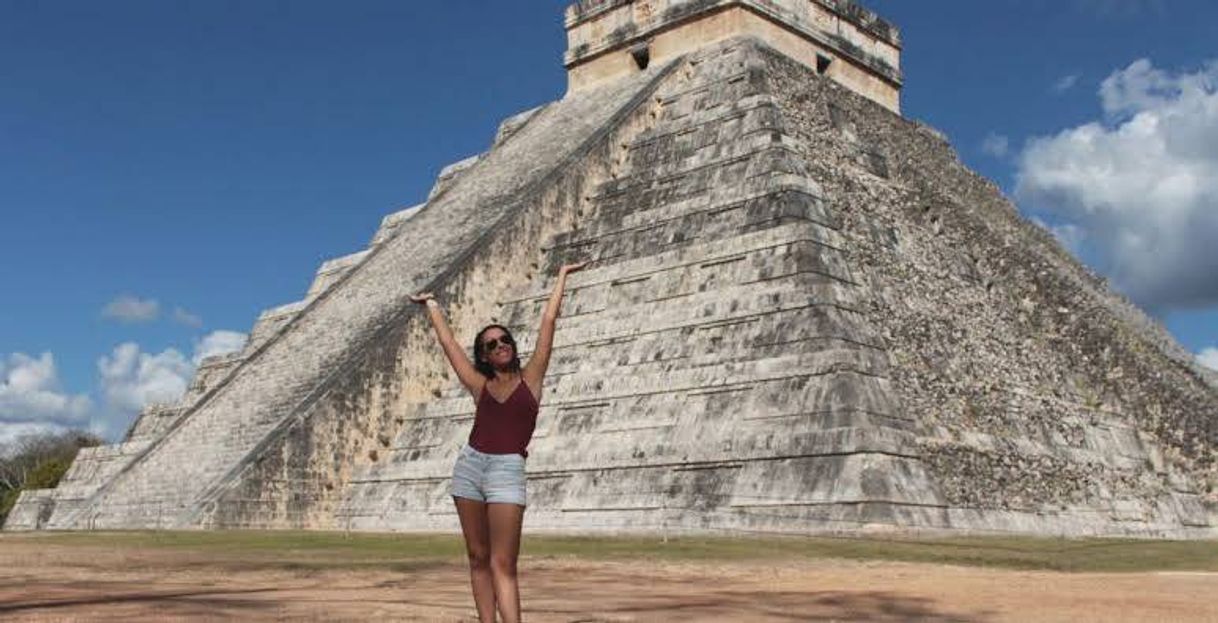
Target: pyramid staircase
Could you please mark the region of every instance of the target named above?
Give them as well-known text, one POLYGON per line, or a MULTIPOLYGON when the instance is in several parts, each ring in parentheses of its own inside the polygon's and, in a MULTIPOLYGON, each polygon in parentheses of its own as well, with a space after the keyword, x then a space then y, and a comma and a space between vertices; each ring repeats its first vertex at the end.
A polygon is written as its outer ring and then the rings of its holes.
MULTIPOLYGON (((323 264, 304 300, 263 312, 242 353, 204 362, 191 392, 178 405, 146 409, 124 443, 86 453, 65 480, 64 496, 41 528, 176 527, 210 524, 219 497, 238 483, 288 431, 313 418, 311 411, 335 390, 335 382, 387 332, 395 330, 413 310, 408 294, 452 281, 453 266, 478 253, 499 224, 522 210, 521 203, 555 182, 555 172, 583 160, 627 114, 637 108, 651 87, 674 66, 668 63, 630 80, 594 90, 504 121, 491 152, 450 166, 441 175, 426 204, 388 216, 367 250, 323 264)), ((378 436, 357 424, 355 432, 378 436)))
MULTIPOLYGON (((928 523, 897 516, 934 512, 943 505, 915 455, 914 423, 903 417, 887 379, 888 359, 882 339, 857 310, 873 295, 863 276, 851 264, 848 240, 801 159, 774 98, 768 91, 754 43, 736 42, 697 53, 656 92, 657 119, 623 149, 621 168, 590 197, 589 213, 574 230, 555 236, 546 248, 544 271, 526 290, 503 301, 498 319, 514 329, 526 357, 556 269, 563 263, 591 258, 593 265, 570 280, 529 460, 531 529, 567 530, 655 530, 658 526, 771 530, 854 528, 871 523, 928 523)), ((440 399, 419 405, 394 443, 390 459, 355 475, 339 522, 357 529, 440 529, 452 526, 453 506, 447 492, 449 470, 473 420, 473 403, 464 389, 452 384, 440 399)))
POLYGON ((529 460, 529 530, 573 532, 853 532, 875 529, 1206 537, 1214 535, 1218 393, 1155 324, 1085 271, 1045 233, 1022 219, 996 187, 964 169, 942 137, 838 86, 750 37, 726 40, 505 121, 490 151, 445 169, 426 204, 387 217, 367 250, 323 264, 304 300, 263 313, 243 352, 207 361, 181 404, 147 409, 123 444, 83 452, 59 489, 22 496, 15 527, 88 528, 209 527, 452 531, 457 524, 447 486, 452 464, 473 423, 473 402, 449 369, 411 292, 434 290, 462 341, 491 321, 511 326, 526 358, 559 265, 593 260, 570 278, 529 460))

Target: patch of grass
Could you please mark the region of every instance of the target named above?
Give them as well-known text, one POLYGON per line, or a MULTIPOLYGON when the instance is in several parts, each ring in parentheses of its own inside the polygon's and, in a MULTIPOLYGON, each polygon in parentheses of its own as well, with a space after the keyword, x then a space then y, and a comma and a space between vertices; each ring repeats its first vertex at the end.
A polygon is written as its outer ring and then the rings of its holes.
MULTIPOLYGON (((794 562, 827 559, 908 562, 1017 569, 1080 572, 1218 571, 1218 541, 1177 541, 1114 539, 1063 539, 1020 537, 904 538, 759 537, 680 537, 667 539, 640 537, 587 537, 526 535, 521 549, 524 556, 573 558, 579 560, 641 560, 703 562, 794 562)), ((459 534, 381 534, 279 531, 45 533, 0 538, 62 546, 88 548, 196 551, 217 563, 292 570, 340 567, 408 570, 464 560, 464 545, 459 534)))
POLYGON ((169 550, 201 553, 204 558, 226 566, 245 568, 273 568, 292 570, 340 567, 344 568, 383 567, 396 564, 425 564, 437 561, 461 560, 465 547, 459 535, 440 534, 410 535, 349 533, 309 531, 235 531, 172 531, 64 532, 14 536, 24 541, 71 547, 136 550, 169 550))
POLYGON ((680 561, 729 561, 842 559, 865 561, 895 561, 935 564, 1076 572, 1135 572, 1161 570, 1218 571, 1218 541, 1173 541, 1118 539, 1064 539, 1021 537, 897 538, 859 537, 840 537, 678 538, 665 543, 657 539, 622 539, 551 537, 535 537, 525 540, 523 548, 528 554, 569 556, 592 559, 639 558, 680 561))
POLYGON ((87 546, 94 545, 163 548, 178 548, 253 552, 328 551, 373 554, 383 554, 392 549, 401 556, 422 553, 454 553, 453 546, 461 546, 460 535, 434 534, 416 535, 323 532, 319 531, 261 531, 227 530, 223 531, 168 531, 62 532, 25 536, 50 544, 77 545, 87 546))

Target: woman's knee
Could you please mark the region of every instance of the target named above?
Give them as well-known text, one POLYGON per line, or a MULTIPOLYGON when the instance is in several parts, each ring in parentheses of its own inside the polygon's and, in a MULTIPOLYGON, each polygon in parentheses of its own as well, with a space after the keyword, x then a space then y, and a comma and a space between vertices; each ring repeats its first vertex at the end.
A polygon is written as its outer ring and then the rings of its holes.
POLYGON ((515 556, 505 555, 494 555, 490 557, 490 565, 493 572, 498 575, 510 577, 515 577, 517 573, 517 561, 515 556))
POLYGON ((480 547, 467 547, 467 555, 471 568, 480 569, 491 568, 491 557, 488 549, 480 547))

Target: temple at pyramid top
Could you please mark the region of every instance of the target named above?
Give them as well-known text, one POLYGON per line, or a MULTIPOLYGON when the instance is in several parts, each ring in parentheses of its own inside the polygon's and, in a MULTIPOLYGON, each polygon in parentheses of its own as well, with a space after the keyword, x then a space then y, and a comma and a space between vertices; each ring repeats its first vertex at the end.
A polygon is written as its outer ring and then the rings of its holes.
POLYGON ((901 43, 899 29, 851 0, 582 0, 568 7, 565 23, 569 38, 565 59, 569 80, 569 93, 641 71, 654 62, 659 62, 721 40, 737 36, 756 36, 776 50, 812 68, 840 84, 899 113, 902 81, 900 69, 901 43))

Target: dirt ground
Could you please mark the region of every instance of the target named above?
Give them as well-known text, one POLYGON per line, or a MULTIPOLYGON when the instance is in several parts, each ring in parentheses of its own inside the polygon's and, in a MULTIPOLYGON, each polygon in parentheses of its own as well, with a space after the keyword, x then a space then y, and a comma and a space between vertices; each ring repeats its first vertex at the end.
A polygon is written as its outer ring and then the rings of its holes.
MULTIPOLYGON (((1218 621, 1218 574, 1201 572, 1114 574, 1066 574, 903 563, 825 560, 773 563, 743 562, 721 563, 592 562, 554 557, 522 557, 520 570, 526 622, 716 621, 1218 621)), ((461 561, 381 564, 367 569, 300 567, 218 558, 203 552, 142 548, 90 549, 85 557, 79 548, 6 540, 0 544, 0 621, 476 621, 468 586, 468 574, 461 561)))

